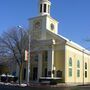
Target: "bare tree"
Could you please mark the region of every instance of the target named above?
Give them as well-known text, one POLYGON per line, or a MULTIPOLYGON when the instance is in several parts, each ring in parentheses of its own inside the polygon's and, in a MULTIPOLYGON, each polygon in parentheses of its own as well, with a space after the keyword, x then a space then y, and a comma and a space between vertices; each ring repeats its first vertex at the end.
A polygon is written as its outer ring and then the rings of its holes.
POLYGON ((19 29, 15 27, 11 29, 6 32, 4 32, 2 36, 0 38, 0 54, 1 58, 5 60, 7 57, 9 61, 11 59, 12 59, 16 61, 19 67, 19 77, 18 75, 19 79, 19 84, 21 84, 22 78, 22 72, 24 61, 24 54, 25 50, 28 46, 27 47, 28 43, 27 45, 28 41, 26 30, 25 32, 24 30, 19 28, 19 29))

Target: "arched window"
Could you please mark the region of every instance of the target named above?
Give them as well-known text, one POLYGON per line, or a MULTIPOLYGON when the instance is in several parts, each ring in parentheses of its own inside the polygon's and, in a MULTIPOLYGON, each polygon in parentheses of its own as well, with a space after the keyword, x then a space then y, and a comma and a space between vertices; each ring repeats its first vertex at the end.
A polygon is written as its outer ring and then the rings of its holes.
POLYGON ((77 64, 77 68, 80 68, 80 61, 78 59, 77 64))
POLYGON ((69 61, 69 66, 72 66, 72 58, 70 56, 69 61))

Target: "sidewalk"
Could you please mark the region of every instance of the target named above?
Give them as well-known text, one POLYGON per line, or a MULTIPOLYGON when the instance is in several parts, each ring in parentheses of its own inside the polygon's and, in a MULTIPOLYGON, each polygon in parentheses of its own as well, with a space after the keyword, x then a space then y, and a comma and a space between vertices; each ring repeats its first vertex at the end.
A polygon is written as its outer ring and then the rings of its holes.
POLYGON ((12 86, 26 87, 28 85, 26 84, 20 84, 20 85, 16 83, 8 83, 0 82, 0 85, 12 86))
POLYGON ((74 87, 79 86, 77 87, 85 86, 83 87, 88 86, 90 86, 90 84, 88 85, 83 85, 71 84, 60 83, 56 85, 43 84, 35 82, 30 82, 29 85, 28 85, 24 83, 20 84, 20 85, 16 83, 8 83, 0 82, 0 85, 12 86, 19 87, 38 87, 36 88, 41 87, 74 87))

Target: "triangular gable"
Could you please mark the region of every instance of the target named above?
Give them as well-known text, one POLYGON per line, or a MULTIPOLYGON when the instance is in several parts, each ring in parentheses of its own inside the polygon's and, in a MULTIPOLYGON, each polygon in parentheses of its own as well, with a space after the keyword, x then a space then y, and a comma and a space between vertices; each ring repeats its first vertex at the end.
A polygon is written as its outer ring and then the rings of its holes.
POLYGON ((90 54, 90 51, 89 51, 80 45, 64 37, 58 34, 53 33, 47 30, 47 36, 51 37, 51 38, 56 40, 58 43, 63 42, 64 42, 68 45, 72 46, 77 49, 81 49, 83 52, 83 49, 86 53, 90 54))

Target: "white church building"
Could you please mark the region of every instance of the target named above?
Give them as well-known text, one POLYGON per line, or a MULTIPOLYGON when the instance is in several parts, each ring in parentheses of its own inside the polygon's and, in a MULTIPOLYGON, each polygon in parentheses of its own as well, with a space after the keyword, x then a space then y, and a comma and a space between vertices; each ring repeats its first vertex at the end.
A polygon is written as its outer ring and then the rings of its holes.
POLYGON ((30 61, 30 80, 36 80, 36 81, 40 79, 41 78, 46 77, 57 78, 61 78, 61 82, 68 83, 90 83, 90 51, 87 50, 83 47, 66 38, 61 35, 59 35, 58 30, 58 21, 51 17, 50 12, 51 3, 50 0, 39 0, 39 15, 35 17, 29 19, 29 21, 30 29, 29 27, 31 38, 31 44, 30 61))

